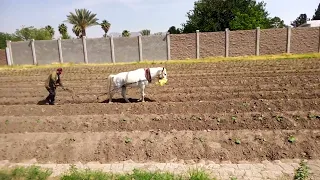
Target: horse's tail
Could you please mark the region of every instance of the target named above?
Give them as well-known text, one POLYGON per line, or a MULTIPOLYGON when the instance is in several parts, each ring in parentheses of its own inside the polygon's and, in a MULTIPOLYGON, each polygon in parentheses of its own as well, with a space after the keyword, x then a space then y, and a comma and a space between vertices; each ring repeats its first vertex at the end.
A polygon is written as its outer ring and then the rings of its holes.
POLYGON ((115 75, 111 74, 108 76, 108 88, 109 86, 108 90, 109 88, 109 93, 111 93, 112 88, 112 84, 114 76, 115 75))

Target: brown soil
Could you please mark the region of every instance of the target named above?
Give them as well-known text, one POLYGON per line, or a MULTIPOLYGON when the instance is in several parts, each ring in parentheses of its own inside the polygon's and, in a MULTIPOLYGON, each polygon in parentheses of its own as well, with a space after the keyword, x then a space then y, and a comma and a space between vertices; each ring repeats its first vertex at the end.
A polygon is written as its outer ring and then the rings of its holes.
POLYGON ((106 92, 107 76, 112 73, 143 67, 142 65, 87 67, 64 68, 64 85, 76 92, 76 96, 58 89, 56 98, 58 104, 54 106, 44 105, 42 101, 48 94, 43 85, 43 80, 47 78, 47 74, 54 69, 12 70, 0 71, 0 160, 8 160, 15 162, 36 158, 40 162, 48 162, 65 163, 97 161, 104 163, 131 159, 138 162, 153 161, 163 162, 173 160, 196 160, 204 159, 217 161, 226 160, 234 161, 245 160, 256 161, 289 158, 320 158, 320 89, 320 62, 317 58, 305 60, 255 61, 243 61, 191 64, 177 64, 165 65, 168 70, 168 85, 161 87, 153 84, 146 88, 147 102, 143 103, 135 102, 139 96, 136 89, 128 89, 128 96, 133 103, 125 103, 119 94, 115 96, 114 104, 108 104, 108 95, 99 96, 106 92), (297 138, 295 143, 287 142, 290 134, 297 138), (242 144, 234 143, 237 137, 242 144))

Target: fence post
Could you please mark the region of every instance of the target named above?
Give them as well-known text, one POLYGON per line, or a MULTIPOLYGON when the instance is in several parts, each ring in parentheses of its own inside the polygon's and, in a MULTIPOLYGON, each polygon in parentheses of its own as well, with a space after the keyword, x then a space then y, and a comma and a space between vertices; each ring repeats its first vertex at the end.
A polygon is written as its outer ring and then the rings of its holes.
POLYGON ((199 59, 200 55, 200 50, 199 35, 199 30, 196 30, 196 59, 199 59))
POLYGON ((110 38, 110 43, 111 51, 111 55, 112 63, 113 63, 117 62, 115 61, 115 57, 114 46, 113 35, 111 35, 110 38))
POLYGON ((8 47, 6 47, 5 51, 6 55, 7 65, 10 66, 11 66, 11 60, 10 55, 10 51, 8 47))
POLYGON ((88 63, 87 48, 86 43, 86 36, 83 36, 82 38, 83 48, 84 60, 87 65, 88 63))
POLYGON ((257 27, 256 32, 256 56, 259 56, 260 54, 260 27, 257 27))
POLYGON ((63 63, 62 49, 61 40, 61 36, 60 39, 59 37, 57 41, 58 45, 59 57, 60 63, 63 63))
POLYGON ((9 40, 8 41, 7 39, 6 44, 9 50, 8 56, 10 57, 9 61, 10 59, 10 65, 13 65, 13 59, 12 50, 11 41, 9 40))
POLYGON ((171 52, 170 45, 171 47, 170 37, 170 33, 168 32, 166 33, 167 47, 167 60, 171 60, 171 52))
POLYGON ((35 40, 33 38, 31 41, 31 45, 33 60, 33 64, 35 65, 39 64, 37 62, 35 50, 35 42, 34 44, 35 40))
POLYGON ((289 54, 290 53, 291 43, 291 28, 292 27, 288 26, 287 31, 287 53, 289 54))
POLYGON ((141 33, 138 37, 138 42, 139 56, 139 61, 141 62, 143 60, 142 53, 142 44, 141 33))
POLYGON ((225 57, 228 57, 229 55, 229 28, 226 28, 225 31, 225 57))

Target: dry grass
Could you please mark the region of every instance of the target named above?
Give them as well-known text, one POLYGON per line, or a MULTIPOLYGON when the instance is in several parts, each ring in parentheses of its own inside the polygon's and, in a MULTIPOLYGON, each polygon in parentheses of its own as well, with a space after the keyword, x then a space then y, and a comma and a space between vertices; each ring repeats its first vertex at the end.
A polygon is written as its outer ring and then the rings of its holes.
POLYGON ((86 66, 106 66, 137 65, 146 64, 144 65, 153 64, 182 64, 210 62, 232 61, 243 61, 270 60, 292 59, 301 59, 320 58, 320 53, 311 53, 307 54, 284 54, 272 55, 254 56, 250 56, 228 57, 209 57, 200 59, 196 59, 174 60, 150 61, 146 60, 141 62, 121 63, 103 63, 99 64, 91 63, 88 64, 82 63, 77 64, 73 63, 57 63, 46 65, 22 65, 4 66, 0 66, 0 70, 19 69, 41 68, 46 68, 65 67, 86 66))

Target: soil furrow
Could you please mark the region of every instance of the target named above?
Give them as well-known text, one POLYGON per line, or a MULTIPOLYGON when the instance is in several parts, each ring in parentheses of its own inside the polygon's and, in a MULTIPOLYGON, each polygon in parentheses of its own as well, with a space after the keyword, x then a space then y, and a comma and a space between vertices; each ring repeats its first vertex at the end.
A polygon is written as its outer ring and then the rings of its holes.
POLYGON ((303 130, 259 131, 261 130, 252 131, 248 130, 226 131, 183 131, 163 132, 159 131, 147 132, 116 132, 118 131, 99 133, 46 133, 0 134, 0 159, 4 159, 14 162, 18 162, 35 158, 40 163, 45 163, 49 162, 58 163, 74 163, 79 161, 84 163, 94 161, 105 163, 120 161, 131 160, 139 162, 146 162, 150 161, 163 162, 185 160, 193 160, 197 162, 202 159, 207 160, 212 160, 216 162, 225 161, 237 162, 243 160, 254 161, 298 158, 315 159, 320 157, 320 131, 312 130, 303 130))
POLYGON ((298 110, 303 111, 320 110, 320 99, 285 99, 269 100, 232 99, 228 100, 211 101, 195 102, 172 102, 160 103, 156 102, 136 103, 93 103, 71 104, 50 106, 46 105, 43 106, 39 105, 14 105, 8 106, 4 105, 0 105, 0 115, 3 116, 9 115, 16 116, 33 116, 68 115, 77 115, 100 114, 117 114, 121 113, 140 114, 150 113, 153 114, 160 114, 164 113, 168 114, 173 113, 173 114, 198 113, 228 113, 253 112, 259 111, 260 112, 285 111, 296 111, 298 110))
POLYGON ((245 129, 256 130, 260 130, 264 129, 268 130, 285 129, 297 130, 304 129, 320 129, 320 111, 313 111, 307 112, 295 111, 287 112, 268 112, 264 113, 256 112, 229 114, 224 113, 208 114, 178 114, 174 115, 170 114, 144 114, 138 115, 134 114, 94 115, 62 116, 31 116, 25 117, 3 116, 0 117, 0 133, 3 134, 11 133, 38 132, 94 132, 117 131, 146 131, 153 130, 170 131, 175 130, 179 131, 186 130, 198 131, 205 130, 241 130, 245 129))

